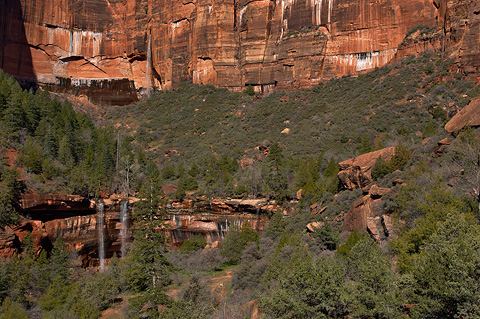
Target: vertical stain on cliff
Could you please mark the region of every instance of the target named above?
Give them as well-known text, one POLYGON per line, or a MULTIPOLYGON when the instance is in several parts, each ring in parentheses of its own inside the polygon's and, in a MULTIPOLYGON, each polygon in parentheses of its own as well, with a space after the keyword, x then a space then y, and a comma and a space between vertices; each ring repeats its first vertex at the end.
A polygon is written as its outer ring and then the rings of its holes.
MULTIPOLYGON (((409 0, 217 0, 107 0, 0 0, 0 67, 19 78, 29 78, 45 85, 55 85, 59 78, 70 79, 72 83, 111 80, 119 89, 114 95, 123 95, 120 82, 126 80, 129 99, 133 97, 131 83, 139 90, 155 86, 167 89, 177 82, 188 81, 240 90, 250 83, 258 89, 308 87, 330 78, 367 71, 390 61, 409 30, 420 25, 442 28, 449 56, 461 56, 461 61, 477 64, 479 17, 470 11, 477 1, 470 0, 409 0), (151 50, 151 59, 146 57, 151 50)), ((403 49, 402 53, 422 53, 421 46, 416 46, 413 50, 403 49)), ((437 48, 434 44, 424 48, 437 48)))

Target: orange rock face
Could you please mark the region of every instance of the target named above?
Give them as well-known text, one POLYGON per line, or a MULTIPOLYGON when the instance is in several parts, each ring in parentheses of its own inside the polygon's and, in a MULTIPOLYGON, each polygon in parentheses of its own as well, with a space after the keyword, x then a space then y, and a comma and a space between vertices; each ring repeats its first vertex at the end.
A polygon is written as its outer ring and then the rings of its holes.
POLYGON ((480 126, 480 98, 476 98, 471 100, 469 104, 465 107, 451 119, 447 123, 445 126, 445 130, 450 133, 458 131, 467 125, 470 126, 480 126))
POLYGON ((165 221, 164 233, 168 239, 167 243, 167 247, 171 248, 178 247, 192 236, 198 234, 204 234, 208 244, 212 244, 216 241, 222 241, 225 234, 230 228, 239 229, 246 223, 249 227, 261 233, 269 223, 269 219, 267 215, 241 214, 226 214, 212 213, 197 213, 195 214, 171 214, 165 221))
POLYGON ((366 153, 339 163, 340 169, 338 176, 344 188, 348 189, 363 188, 372 182, 371 171, 378 157, 382 157, 383 160, 387 161, 391 159, 395 151, 395 147, 389 147, 377 151, 366 153))
POLYGON ((342 231, 349 231, 357 230, 362 231, 366 230, 370 233, 372 237, 382 244, 384 244, 393 233, 393 229, 391 223, 391 217, 387 215, 383 215, 382 205, 382 201, 380 197, 389 192, 391 190, 387 188, 381 188, 373 184, 368 195, 363 196, 354 202, 350 208, 349 212, 345 216, 342 231))
MULTIPOLYGON (((478 5, 474 1, 414 0, 279 0, 269 1, 149 0, 36 0, 13 0, 1 2, 0 10, 0 64, 3 69, 21 79, 49 85, 49 89, 89 96, 94 102, 106 104, 124 104, 136 98, 137 90, 152 88, 169 89, 173 84, 184 81, 239 90, 250 84, 258 91, 267 91, 277 88, 308 87, 326 79, 365 71, 384 65, 394 57, 408 30, 418 25, 443 28, 448 35, 442 37, 455 45, 448 46, 461 53, 458 61, 476 67, 479 36, 478 5), (464 17, 463 23, 451 17, 464 17)), ((403 54, 444 47, 434 43, 430 46, 424 42, 404 47, 403 54)))

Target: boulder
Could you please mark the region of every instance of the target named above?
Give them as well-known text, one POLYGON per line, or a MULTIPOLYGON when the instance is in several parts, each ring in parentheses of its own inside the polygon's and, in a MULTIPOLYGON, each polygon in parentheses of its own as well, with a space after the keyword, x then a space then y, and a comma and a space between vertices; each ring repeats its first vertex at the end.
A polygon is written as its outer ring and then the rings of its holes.
POLYGON ((3 227, 5 228, 0 228, 0 255, 1 257, 10 258, 14 256, 18 251, 20 247, 20 243, 17 236, 15 234, 11 227, 7 226, 3 227))
POLYGON ((306 227, 308 231, 313 233, 316 232, 316 229, 321 228, 324 224, 324 222, 312 222, 308 224, 307 225, 306 227))
POLYGON ((383 160, 387 161, 391 159, 395 151, 395 147, 390 147, 364 154, 358 156, 339 163, 340 169, 338 176, 343 187, 347 189, 363 188, 372 182, 371 171, 378 157, 382 157, 383 160))
POLYGON ((169 195, 173 194, 177 191, 178 187, 176 185, 168 183, 167 183, 162 186, 162 191, 165 195, 169 195))
POLYGON ((212 221, 205 221, 197 220, 188 225, 187 227, 187 231, 197 233, 217 232, 218 228, 216 223, 212 221))
POLYGON ((372 237, 382 244, 385 243, 392 234, 392 225, 390 216, 384 215, 382 208, 382 201, 381 197, 390 191, 392 189, 382 188, 372 185, 370 193, 358 199, 352 204, 348 213, 344 217, 342 232, 350 232, 354 230, 364 231, 365 230, 369 232, 372 237))
POLYGON ((296 199, 299 200, 303 197, 302 196, 303 189, 299 189, 296 193, 296 199))
POLYGON ((444 127, 446 131, 450 133, 458 131, 467 125, 472 126, 480 126, 480 97, 477 98, 472 99, 468 105, 461 110, 451 119, 447 123, 444 127))
POLYGON ((264 198, 259 199, 233 199, 227 200, 223 202, 224 206, 229 207, 225 210, 235 212, 243 212, 256 213, 261 211, 264 206, 268 205, 268 200, 264 198))
POLYGON ((377 186, 379 185, 373 184, 375 185, 372 185, 369 191, 370 197, 374 199, 377 199, 388 193, 391 189, 389 188, 384 188, 377 186))
POLYGON ((217 240, 217 241, 212 242, 211 244, 207 244, 204 249, 204 250, 213 249, 221 248, 222 246, 221 242, 217 240))
POLYGON ((435 150, 436 155, 440 156, 441 155, 445 152, 447 147, 450 145, 453 140, 453 138, 451 138, 447 137, 439 141, 435 150))
POLYGON ((251 319, 257 319, 262 318, 262 316, 259 310, 258 306, 259 302, 256 300, 252 300, 250 301, 245 303, 241 305, 241 306, 242 311, 248 315, 245 316, 251 319))
POLYGON ((320 207, 322 203, 318 204, 319 203, 315 203, 311 205, 310 206, 310 214, 313 215, 320 214, 324 212, 328 207, 328 205, 324 206, 325 207, 320 207))

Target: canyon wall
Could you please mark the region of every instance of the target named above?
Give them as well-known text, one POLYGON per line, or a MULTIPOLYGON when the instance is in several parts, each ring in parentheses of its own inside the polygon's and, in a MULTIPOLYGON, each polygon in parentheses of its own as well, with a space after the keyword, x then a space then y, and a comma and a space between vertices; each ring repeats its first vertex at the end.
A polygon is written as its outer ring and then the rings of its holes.
POLYGON ((433 38, 411 41, 402 46, 401 55, 448 48, 462 55, 463 62, 476 68, 479 38, 478 6, 477 1, 415 0, 76 0, 0 0, 0 67, 22 80, 47 85, 50 90, 87 96, 92 102, 100 104, 127 104, 137 98, 137 92, 153 88, 167 89, 176 83, 187 81, 239 90, 250 84, 258 91, 268 91, 276 88, 309 87, 321 81, 340 76, 366 71, 385 64, 394 58, 408 31, 419 25, 431 27, 438 31, 433 38))
POLYGON ((167 246, 171 249, 175 247, 179 247, 187 240, 193 236, 199 234, 204 235, 209 245, 216 241, 222 241, 227 231, 231 229, 240 230, 244 224, 258 232, 262 232, 269 223, 269 219, 267 215, 260 215, 241 213, 216 213, 198 212, 196 213, 171 213, 165 220, 165 228, 164 233, 167 239, 167 246))
MULTIPOLYGON (((63 238, 68 251, 76 253, 79 261, 83 267, 100 266, 100 246, 103 241, 105 258, 109 259, 115 254, 120 257, 132 239, 132 231, 128 230, 130 222, 128 206, 124 206, 125 218, 122 219, 122 207, 121 203, 126 204, 125 199, 115 196, 100 200, 103 204, 103 211, 96 203, 78 195, 52 194, 37 194, 31 193, 23 195, 20 201, 20 211, 24 217, 18 225, 0 227, 0 258, 4 257, 9 258, 22 252, 22 245, 27 234, 31 234, 33 240, 34 248, 37 253, 44 250, 50 253, 54 243, 59 236, 63 238)), ((204 236, 209 244, 223 239, 226 232, 231 229, 240 229, 246 224, 256 231, 262 232, 269 223, 268 209, 273 208, 263 198, 254 200, 231 200, 227 201, 215 200, 204 206, 206 202, 197 202, 192 208, 192 201, 185 200, 183 204, 189 204, 187 208, 173 209, 164 217, 164 227, 158 230, 164 233, 166 240, 167 247, 171 249, 180 247, 184 241, 197 234, 204 236), (203 211, 203 208, 217 210, 203 211)), ((130 197, 128 203, 133 204, 138 199, 130 197)))

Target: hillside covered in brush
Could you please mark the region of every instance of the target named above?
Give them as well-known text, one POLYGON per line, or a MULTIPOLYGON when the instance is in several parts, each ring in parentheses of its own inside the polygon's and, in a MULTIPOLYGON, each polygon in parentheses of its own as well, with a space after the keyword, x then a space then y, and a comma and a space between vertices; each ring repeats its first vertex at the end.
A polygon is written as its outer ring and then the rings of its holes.
POLYGON ((0 169, 2 229, 15 229, 15 224, 25 220, 17 203, 21 192, 68 192, 92 198, 105 193, 120 192, 140 199, 133 209, 132 221, 133 241, 126 257, 119 260, 115 254, 104 273, 79 266, 77 256, 68 253, 60 236, 50 251, 34 249, 34 237, 24 236, 19 254, 0 263, 0 318, 55 318, 248 318, 260 313, 266 318, 475 318, 480 315, 478 294, 480 258, 479 189, 480 174, 478 129, 468 120, 449 133, 443 126, 462 110, 477 106, 480 89, 449 61, 432 53, 416 58, 411 57, 362 75, 335 79, 309 89, 259 96, 250 87, 241 93, 184 83, 128 106, 108 108, 99 128, 85 115, 75 112, 68 102, 61 103, 40 90, 35 93, 23 91, 9 75, 0 75, 0 117, 2 152, 10 155, 0 169), (278 205, 268 227, 260 234, 247 226, 229 229, 221 243, 207 245, 204 236, 191 236, 179 250, 166 251, 162 229, 167 203, 217 197, 250 199, 261 197, 278 205), (367 173, 361 166, 346 184, 339 174, 364 158, 374 163, 367 173), (177 192, 167 195, 160 191, 165 183, 177 185, 177 192))

